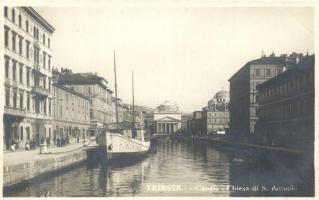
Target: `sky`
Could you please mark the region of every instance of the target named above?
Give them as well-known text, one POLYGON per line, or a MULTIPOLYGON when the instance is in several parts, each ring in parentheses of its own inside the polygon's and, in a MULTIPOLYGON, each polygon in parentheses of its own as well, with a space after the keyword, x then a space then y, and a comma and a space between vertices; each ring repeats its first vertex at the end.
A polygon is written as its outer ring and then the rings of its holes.
POLYGON ((220 90, 229 90, 228 79, 248 61, 261 57, 263 50, 267 56, 273 52, 277 55, 294 52, 314 54, 314 48, 313 9, 305 7, 293 8, 273 7, 266 8, 242 7, 233 8, 227 7, 142 7, 135 6, 125 7, 38 7, 34 8, 56 29, 52 37, 53 63, 55 67, 68 67, 74 72, 95 72, 104 77, 109 83, 109 87, 114 90, 113 55, 113 50, 116 51, 118 90, 119 97, 126 103, 131 103, 131 74, 134 69, 135 89, 135 103, 153 108, 165 101, 176 103, 182 112, 192 112, 206 106, 208 101, 220 90))

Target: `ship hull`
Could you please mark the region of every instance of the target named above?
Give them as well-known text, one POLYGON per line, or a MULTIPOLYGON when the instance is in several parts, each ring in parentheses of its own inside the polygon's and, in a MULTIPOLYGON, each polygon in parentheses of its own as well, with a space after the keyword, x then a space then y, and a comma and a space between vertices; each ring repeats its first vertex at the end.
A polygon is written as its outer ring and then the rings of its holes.
POLYGON ((127 137, 123 136, 122 134, 106 132, 99 140, 100 140, 100 145, 104 150, 105 148, 106 156, 107 160, 126 160, 142 158, 147 155, 148 152, 150 147, 150 141, 142 141, 138 139, 134 139, 127 137))
POLYGON ((107 152, 107 160, 125 160, 127 161, 137 159, 143 158, 147 156, 148 152, 148 149, 147 151, 133 152, 107 152))

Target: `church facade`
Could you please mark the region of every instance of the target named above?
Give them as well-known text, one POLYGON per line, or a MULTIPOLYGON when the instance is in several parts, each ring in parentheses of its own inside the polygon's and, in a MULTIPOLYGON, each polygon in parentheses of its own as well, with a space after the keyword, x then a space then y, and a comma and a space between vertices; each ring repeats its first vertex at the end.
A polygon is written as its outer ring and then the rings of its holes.
POLYGON ((165 135, 169 135, 174 134, 181 128, 182 119, 182 115, 183 114, 178 111, 178 107, 175 105, 171 105, 167 102, 164 102, 164 103, 157 107, 156 111, 154 113, 154 128, 155 134, 165 135))

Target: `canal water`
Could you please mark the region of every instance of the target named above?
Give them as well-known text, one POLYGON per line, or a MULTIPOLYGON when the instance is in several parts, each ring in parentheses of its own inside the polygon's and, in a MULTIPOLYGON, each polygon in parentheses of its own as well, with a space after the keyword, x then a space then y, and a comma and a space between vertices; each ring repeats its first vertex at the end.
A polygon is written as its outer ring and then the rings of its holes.
POLYGON ((99 159, 95 159, 50 177, 34 180, 25 186, 4 191, 4 196, 34 197, 43 196, 48 192, 52 196, 60 197, 93 196, 91 197, 124 196, 312 196, 314 191, 313 168, 309 165, 305 165, 278 163, 273 163, 269 165, 262 165, 258 163, 252 163, 250 158, 243 156, 238 157, 224 150, 219 149, 211 144, 199 143, 192 141, 159 140, 155 145, 157 152, 152 153, 143 159, 128 163, 117 163, 107 164, 99 159))

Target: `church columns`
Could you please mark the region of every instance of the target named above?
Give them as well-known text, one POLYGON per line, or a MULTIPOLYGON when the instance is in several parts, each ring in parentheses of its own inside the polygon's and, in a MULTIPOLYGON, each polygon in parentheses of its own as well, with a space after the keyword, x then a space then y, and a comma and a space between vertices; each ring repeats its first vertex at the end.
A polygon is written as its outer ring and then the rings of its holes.
POLYGON ((161 122, 157 122, 156 125, 156 133, 159 134, 164 134, 168 135, 173 134, 177 131, 178 127, 178 123, 174 122, 165 122, 167 123, 161 122))

